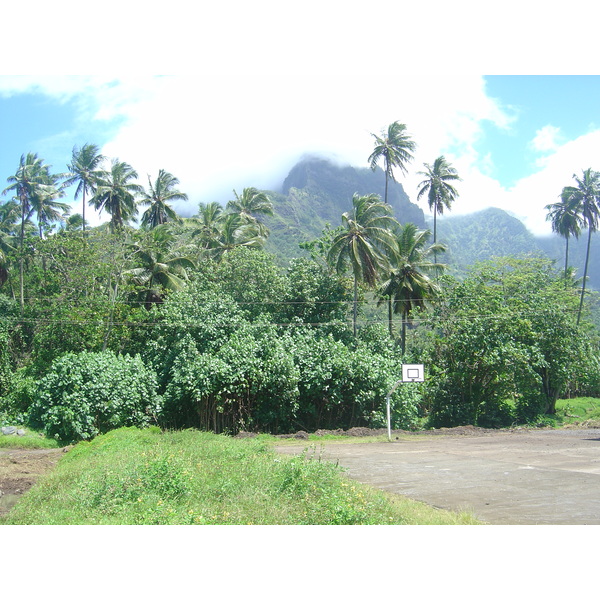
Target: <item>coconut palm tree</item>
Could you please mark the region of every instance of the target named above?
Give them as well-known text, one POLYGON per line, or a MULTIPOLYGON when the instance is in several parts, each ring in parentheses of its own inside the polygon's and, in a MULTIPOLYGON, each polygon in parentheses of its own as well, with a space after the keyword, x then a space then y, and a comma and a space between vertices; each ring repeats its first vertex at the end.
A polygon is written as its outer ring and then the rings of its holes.
POLYGON ((399 231, 395 239, 396 244, 395 251, 389 255, 390 268, 385 279, 377 289, 381 298, 378 305, 388 302, 388 319, 390 336, 393 337, 392 313, 402 315, 401 350, 405 354, 406 340, 406 328, 414 308, 424 308, 427 300, 437 297, 441 291, 441 287, 430 278, 431 274, 435 275, 441 272, 447 266, 431 261, 431 256, 435 257, 436 253, 445 251, 445 246, 438 244, 429 245, 428 241, 431 235, 430 230, 420 230, 413 223, 406 223, 399 231))
POLYGON ((55 192, 54 184, 52 183, 48 165, 35 153, 30 153, 21 156, 18 169, 14 175, 7 178, 8 186, 2 191, 3 196, 10 191, 15 193, 14 197, 20 206, 20 216, 19 255, 20 305, 22 312, 24 307, 24 248, 25 226, 32 213, 32 203, 41 196, 55 192))
POLYGON ((549 204, 545 207, 548 212, 546 216, 546 220, 551 221, 553 231, 566 239, 565 254, 565 265, 564 269, 565 289, 568 285, 568 279, 569 237, 574 236, 577 240, 581 233, 581 229, 584 225, 582 216, 577 210, 577 203, 569 193, 565 194, 563 191, 560 202, 549 204))
POLYGON ((455 168, 450 165, 444 156, 439 156, 432 165, 424 163, 426 170, 417 173, 426 177, 418 186, 418 190, 417 200, 427 193, 429 207, 433 212, 434 221, 433 234, 433 243, 437 244, 437 229, 436 218, 437 214, 443 215, 444 207, 450 210, 452 204, 458 196, 458 192, 449 182, 461 180, 455 168))
POLYGON ((20 218, 20 205, 16 200, 12 199, 0 204, 0 232, 10 235, 18 236, 18 225, 20 218))
POLYGON ((175 201, 188 201, 188 196, 175 188, 180 181, 170 173, 160 169, 154 185, 148 176, 149 187, 149 191, 142 190, 142 198, 138 203, 141 205, 150 207, 142 214, 141 227, 152 229, 169 221, 179 221, 180 219, 178 215, 168 203, 175 201))
POLYGON ((124 224, 133 219, 137 213, 136 196, 143 193, 143 188, 134 181, 139 174, 127 163, 113 158, 110 171, 101 173, 98 178, 96 191, 89 202, 100 212, 104 210, 111 215, 110 229, 113 233, 123 228, 124 224))
POLYGON ((131 248, 135 251, 132 257, 140 266, 125 271, 121 274, 131 277, 134 283, 145 288, 144 295, 145 305, 148 310, 152 305, 163 301, 164 290, 175 291, 182 289, 188 280, 186 268, 195 268, 195 262, 188 257, 179 255, 172 252, 174 237, 163 225, 152 229, 151 234, 131 248))
POLYGON ((197 237, 199 246, 203 249, 209 248, 219 235, 220 226, 223 216, 223 206, 219 203, 215 201, 208 203, 199 202, 198 216, 192 220, 192 237, 197 237))
POLYGON ((38 226, 38 232, 41 239, 44 239, 44 231, 49 228, 50 223, 64 220, 65 216, 70 212, 70 205, 58 201, 58 198, 65 197, 64 188, 58 186, 59 180, 64 176, 47 173, 47 185, 42 189, 38 189, 31 197, 29 218, 35 213, 37 218, 38 226))
POLYGON ((78 184, 74 196, 75 200, 82 194, 82 232, 84 238, 86 221, 85 218, 86 198, 86 194, 93 195, 96 190, 98 179, 102 172, 100 169, 101 165, 104 160, 104 156, 100 154, 98 146, 89 143, 79 148, 75 146, 72 151, 72 160, 67 166, 69 173, 64 185, 69 185, 78 184))
POLYGON ((264 247, 267 238, 263 235, 258 223, 249 221, 236 213, 226 213, 219 219, 217 235, 212 238, 208 244, 208 251, 209 255, 219 262, 225 254, 237 247, 241 246, 260 249, 264 247))
POLYGON ((260 191, 253 187, 248 188, 244 188, 240 196, 234 189, 235 200, 232 200, 227 203, 227 211, 238 214, 248 221, 257 224, 262 236, 268 237, 268 230, 264 224, 257 218, 257 215, 264 215, 273 216, 273 205, 269 197, 266 193, 260 191))
POLYGON ((362 281, 372 288, 379 275, 385 268, 387 263, 386 258, 394 249, 394 238, 393 231, 398 227, 398 223, 392 216, 391 206, 380 201, 379 196, 373 194, 362 196, 354 193, 352 210, 342 215, 342 222, 344 230, 334 238, 327 257, 330 265, 340 274, 345 272, 349 266, 353 272, 354 284, 353 331, 355 336, 357 329, 358 282, 362 281))
POLYGON ((388 126, 387 132, 383 131, 380 136, 372 134, 376 141, 374 149, 368 160, 373 171, 376 169, 378 163, 383 159, 385 176, 385 188, 384 203, 388 204, 388 179, 396 181, 394 174, 394 168, 398 168, 405 174, 407 173, 406 164, 414 158, 412 154, 416 147, 415 143, 406 132, 406 125, 400 123, 397 121, 388 126))
POLYGON ((577 324, 579 326, 585 293, 590 252, 592 233, 597 230, 600 217, 600 173, 589 168, 582 172, 581 178, 574 174, 573 177, 578 185, 574 186, 567 186, 562 189, 561 197, 565 202, 572 203, 576 212, 581 215, 584 225, 588 230, 588 235, 586 255, 582 285, 582 289, 577 319, 577 324))

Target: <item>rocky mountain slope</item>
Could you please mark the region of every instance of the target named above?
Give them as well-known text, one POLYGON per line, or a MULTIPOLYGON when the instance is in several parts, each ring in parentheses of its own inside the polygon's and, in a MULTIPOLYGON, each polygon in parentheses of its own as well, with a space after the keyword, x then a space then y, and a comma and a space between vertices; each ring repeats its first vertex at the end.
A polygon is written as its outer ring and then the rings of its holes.
MULTIPOLYGON (((341 224, 341 215, 352 208, 352 194, 379 194, 383 199, 385 190, 385 177, 382 170, 338 165, 319 157, 307 157, 292 168, 279 190, 268 192, 274 204, 275 216, 264 219, 271 232, 266 249, 277 256, 284 265, 293 257, 305 255, 299 244, 319 238, 326 224, 334 228, 341 224)), ((540 238, 530 233, 521 221, 498 208, 489 208, 479 212, 462 216, 453 216, 451 212, 438 219, 438 241, 447 245, 448 249, 444 260, 458 273, 476 262, 499 256, 530 254, 545 255, 556 261, 559 268, 564 264, 564 240, 556 235, 540 238)), ((394 215, 401 223, 412 222, 418 226, 432 228, 432 218, 425 204, 426 212, 408 197, 401 183, 389 182, 388 200, 394 211, 394 215)), ((582 277, 587 237, 585 233, 580 240, 570 240, 570 264, 576 266, 578 275, 582 277)), ((600 241, 593 241, 589 273, 590 284, 597 289, 600 285, 600 250, 596 249, 600 241)))

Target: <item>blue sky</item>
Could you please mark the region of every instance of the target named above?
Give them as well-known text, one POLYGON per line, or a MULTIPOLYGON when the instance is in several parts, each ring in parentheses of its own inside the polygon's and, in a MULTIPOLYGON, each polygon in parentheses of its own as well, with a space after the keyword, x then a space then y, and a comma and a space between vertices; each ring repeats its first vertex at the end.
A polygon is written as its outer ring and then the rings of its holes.
MULTIPOLYGON (((501 129, 489 123, 484 123, 482 137, 476 147, 482 156, 490 155, 494 167, 492 175, 504 186, 510 187, 516 184, 518 180, 534 173, 537 169, 536 160, 556 149, 559 145, 600 128, 600 76, 553 75, 549 76, 498 76, 486 77, 486 91, 489 96, 498 100, 502 108, 515 119, 508 129, 501 129)), ((598 168, 590 162, 587 166, 598 168)), ((596 157, 590 156, 588 160, 593 161, 596 157)))

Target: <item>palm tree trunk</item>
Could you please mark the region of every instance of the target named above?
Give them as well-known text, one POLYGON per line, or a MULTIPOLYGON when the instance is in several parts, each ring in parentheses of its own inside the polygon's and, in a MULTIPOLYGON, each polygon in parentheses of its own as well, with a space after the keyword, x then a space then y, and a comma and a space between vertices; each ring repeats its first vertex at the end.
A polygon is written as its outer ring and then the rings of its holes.
POLYGON ((403 315, 402 318, 402 323, 401 344, 401 355, 404 356, 406 347, 406 325, 407 321, 405 315, 403 315))
POLYGON ((83 186, 82 199, 82 236, 85 242, 85 198, 86 200, 85 193, 85 185, 83 186))
POLYGON ((357 278, 355 274, 354 279, 354 296, 353 319, 353 329, 354 337, 356 337, 357 331, 357 278))
POLYGON ((393 305, 392 298, 390 295, 388 298, 388 323, 390 338, 393 339, 393 305))
POLYGON ((22 209, 21 229, 20 234, 20 250, 19 265, 20 287, 20 305, 21 315, 23 314, 24 310, 24 255, 23 257, 24 249, 24 233, 25 211, 23 207, 22 209))
POLYGON ((590 250, 591 243, 592 229, 593 229, 590 223, 588 223, 588 237, 586 257, 584 271, 582 289, 580 302, 577 319, 577 326, 579 326, 581 315, 584 299, 586 284, 588 267, 590 250))
POLYGON ((385 194, 384 199, 386 204, 388 203, 387 199, 388 195, 388 173, 386 169, 385 180, 385 194))
POLYGON ((568 265, 569 245, 569 236, 567 233, 566 237, 566 241, 565 262, 564 276, 565 282, 565 289, 567 289, 567 281, 568 265))
MULTIPOLYGON (((434 213, 433 217, 434 217, 433 239, 433 244, 436 245, 437 241, 437 223, 436 219, 437 211, 437 204, 434 204, 434 213)), ((437 253, 434 249, 433 255, 434 253, 434 264, 437 264, 437 253)))

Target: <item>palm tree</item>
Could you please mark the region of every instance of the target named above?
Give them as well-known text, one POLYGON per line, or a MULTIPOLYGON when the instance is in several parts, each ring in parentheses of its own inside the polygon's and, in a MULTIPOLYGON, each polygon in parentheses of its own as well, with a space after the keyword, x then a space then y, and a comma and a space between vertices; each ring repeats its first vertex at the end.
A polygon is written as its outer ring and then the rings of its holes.
POLYGON ((149 192, 143 191, 139 204, 150 207, 142 214, 141 224, 143 227, 151 229, 156 227, 169 221, 178 221, 180 218, 168 202, 189 200, 187 194, 181 192, 175 188, 179 184, 179 180, 171 174, 162 169, 159 172, 154 184, 153 184, 148 176, 149 188, 149 192))
POLYGON ((18 227, 17 225, 20 219, 20 206, 17 200, 11 199, 0 205, 0 232, 11 235, 18 235, 18 227))
POLYGON ((219 203, 215 201, 208 203, 199 202, 198 217, 193 219, 193 226, 192 237, 199 237, 198 243, 204 249, 209 248, 219 236, 220 226, 223 216, 223 206, 219 203))
POLYGON ((445 251, 445 247, 440 244, 427 245, 431 234, 430 230, 418 230, 416 225, 408 223, 401 228, 396 237, 396 251, 389 256, 391 267, 388 272, 387 278, 378 288, 379 293, 382 297, 378 305, 388 302, 388 317, 390 336, 393 337, 392 318, 392 312, 402 315, 401 352, 404 356, 406 343, 406 328, 414 308, 424 308, 426 301, 435 298, 441 291, 441 287, 430 278, 428 274, 437 274, 447 266, 430 261, 430 257, 439 252, 445 251))
POLYGON ((48 227, 50 223, 63 220, 70 210, 70 206, 57 200, 65 195, 63 188, 56 187, 62 175, 52 175, 47 172, 47 185, 42 189, 38 189, 31 197, 29 218, 36 212, 38 224, 38 230, 40 238, 44 240, 44 232, 48 227))
POLYGON ((212 238, 208 245, 208 253, 218 261, 222 259, 225 254, 237 247, 241 246, 260 249, 264 247, 266 239, 262 233, 258 223, 249 221, 245 219, 240 215, 236 213, 226 213, 219 219, 217 235, 212 238))
POLYGON ((148 310, 155 303, 159 303, 163 301, 164 290, 176 291, 183 288, 188 278, 186 268, 195 268, 195 263, 188 257, 171 253, 174 239, 168 230, 164 229, 164 225, 152 229, 151 234, 143 241, 134 245, 134 258, 140 266, 123 272, 123 275, 130 276, 135 284, 144 287, 145 306, 148 310))
POLYGON ((133 182, 139 174, 127 163, 113 159, 110 171, 102 173, 99 177, 96 191, 90 200, 95 209, 100 211, 104 210, 111 215, 111 229, 113 233, 123 228, 124 224, 133 219, 137 213, 136 196, 143 193, 143 187, 133 182))
POLYGON ((76 231, 83 230, 85 224, 87 224, 84 220, 82 215, 78 213, 74 213, 76 214, 71 215, 66 218, 64 227, 65 231, 76 231))
POLYGON ((244 188, 241 195, 238 195, 234 189, 235 200, 232 200, 227 203, 227 211, 238 214, 249 222, 256 223, 262 236, 268 237, 268 230, 264 224, 257 218, 257 215, 264 215, 273 216, 273 205, 269 197, 266 193, 260 191, 253 187, 248 188, 244 188))
POLYGON ((400 123, 397 121, 388 126, 387 132, 381 132, 381 136, 371 133, 376 141, 375 147, 368 160, 373 171, 375 170, 379 161, 383 160, 384 164, 385 180, 385 189, 384 202, 388 204, 388 179, 396 181, 393 170, 396 166, 405 174, 407 173, 406 164, 414 158, 412 154, 416 147, 415 143, 406 132, 406 125, 400 123))
POLYGON ((100 167, 105 158, 100 154, 98 146, 91 144, 86 144, 80 148, 74 147, 72 153, 72 159, 68 166, 69 172, 65 185, 71 185, 77 183, 77 186, 74 197, 76 200, 81 193, 82 197, 82 232, 84 238, 86 221, 85 219, 86 197, 86 193, 93 195, 96 190, 98 179, 101 174, 100 167))
POLYGON ((353 209, 343 214, 342 219, 344 230, 335 237, 328 253, 328 261, 340 275, 350 266, 352 270, 354 281, 353 331, 355 336, 357 329, 357 292, 359 279, 372 288, 380 273, 386 266, 386 256, 394 251, 394 237, 392 232, 398 225, 397 221, 391 216, 391 207, 380 200, 379 196, 373 194, 365 196, 353 195, 353 209))
POLYGON ((51 193, 54 188, 50 180, 49 168, 36 153, 30 153, 21 156, 18 169, 14 175, 7 178, 9 186, 2 191, 3 196, 9 191, 15 193, 15 197, 20 206, 20 246, 19 267, 20 289, 20 305, 22 313, 24 306, 24 248, 25 224, 29 219, 32 213, 32 203, 42 195, 51 193))
POLYGON ((545 207, 548 212, 545 219, 552 222, 552 231, 566 239, 564 276, 565 282, 565 289, 568 284, 568 278, 569 237, 574 236, 577 240, 581 233, 581 229, 584 224, 582 216, 577 210, 576 202, 569 193, 565 194, 563 191, 560 202, 549 204, 545 207))
POLYGON ((429 207, 433 212, 434 221, 433 236, 433 243, 437 244, 437 229, 436 218, 437 214, 443 215, 444 207, 450 210, 452 204, 458 196, 458 191, 448 182, 461 180, 457 173, 456 169, 451 166, 444 156, 439 156, 434 162, 433 166, 424 163, 426 170, 417 173, 426 177, 418 186, 419 188, 417 200, 427 193, 429 207))
POLYGON ((600 217, 600 173, 589 168, 582 172, 582 178, 572 175, 578 186, 567 186, 563 188, 560 198, 569 203, 573 203, 575 212, 581 215, 584 225, 588 230, 588 237, 581 296, 577 319, 577 325, 579 325, 580 321, 584 298, 587 278, 592 233, 597 230, 600 217))

